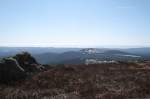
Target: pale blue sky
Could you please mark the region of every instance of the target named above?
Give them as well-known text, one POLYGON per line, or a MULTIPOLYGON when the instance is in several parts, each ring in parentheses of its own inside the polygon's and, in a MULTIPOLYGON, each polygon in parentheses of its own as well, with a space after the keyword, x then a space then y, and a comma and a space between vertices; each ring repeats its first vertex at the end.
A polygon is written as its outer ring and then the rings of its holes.
POLYGON ((0 46, 48 46, 59 47, 57 46, 64 47, 97 47, 102 46, 106 47, 113 46, 150 46, 150 0, 0 0, 0 46))

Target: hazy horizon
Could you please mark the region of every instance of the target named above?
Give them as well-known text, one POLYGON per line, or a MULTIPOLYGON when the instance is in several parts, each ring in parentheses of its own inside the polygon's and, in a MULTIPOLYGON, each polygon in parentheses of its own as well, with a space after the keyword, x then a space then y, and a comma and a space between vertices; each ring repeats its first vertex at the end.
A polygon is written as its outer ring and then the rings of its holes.
POLYGON ((34 46, 41 47, 150 47, 150 8, 149 3, 150 5, 150 0, 0 0, 0 46, 25 47, 29 46, 30 47, 36 47, 34 46))
POLYGON ((103 48, 101 49, 105 48, 108 49, 106 48, 110 49, 108 48, 112 49, 110 48, 115 49, 124 49, 137 48, 150 48, 150 46, 41 46, 33 45, 31 46, 0 46, 0 48, 6 48, 4 47, 9 48, 101 48, 99 49, 103 48))

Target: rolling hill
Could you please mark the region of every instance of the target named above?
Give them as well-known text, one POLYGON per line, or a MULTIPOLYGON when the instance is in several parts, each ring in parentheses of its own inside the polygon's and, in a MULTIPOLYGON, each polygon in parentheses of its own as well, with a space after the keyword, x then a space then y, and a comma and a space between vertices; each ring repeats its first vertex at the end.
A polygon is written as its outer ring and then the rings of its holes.
POLYGON ((44 64, 60 64, 75 63, 77 64, 84 63, 85 60, 88 59, 108 60, 126 60, 124 61, 133 60, 137 60, 141 59, 148 60, 150 59, 150 48, 133 48, 123 49, 99 48, 66 48, 62 48, 44 47, 0 47, 0 58, 11 56, 12 56, 23 51, 25 51, 30 53, 36 58, 39 63, 44 64))
POLYGON ((79 51, 70 51, 62 53, 47 53, 36 55, 33 56, 37 59, 37 61, 43 64, 79 64, 84 63, 86 59, 94 59, 103 60, 101 61, 106 60, 114 60, 119 61, 136 60, 142 59, 142 57, 140 56, 136 56, 138 55, 133 54, 118 50, 110 49, 105 49, 107 50, 101 49, 83 49, 79 51))

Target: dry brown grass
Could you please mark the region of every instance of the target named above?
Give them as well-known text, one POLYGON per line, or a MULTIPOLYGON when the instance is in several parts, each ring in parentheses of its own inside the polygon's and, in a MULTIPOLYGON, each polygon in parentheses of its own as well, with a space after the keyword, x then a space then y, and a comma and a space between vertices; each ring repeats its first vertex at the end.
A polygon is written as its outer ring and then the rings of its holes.
POLYGON ((90 65, 80 65, 64 66, 55 68, 55 67, 48 70, 49 71, 42 72, 36 75, 35 75, 31 78, 26 80, 21 83, 16 83, 16 85, 14 86, 7 86, 1 85, 0 90, 0 95, 1 99, 119 99, 140 98, 150 98, 150 69, 146 68, 150 66, 149 64, 144 65, 132 64, 123 64, 119 63, 121 64, 112 64, 90 65))

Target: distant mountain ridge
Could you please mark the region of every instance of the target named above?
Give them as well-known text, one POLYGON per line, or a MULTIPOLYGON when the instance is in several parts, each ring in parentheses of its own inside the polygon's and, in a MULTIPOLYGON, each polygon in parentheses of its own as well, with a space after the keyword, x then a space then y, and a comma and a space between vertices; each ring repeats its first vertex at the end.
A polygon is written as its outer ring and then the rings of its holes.
POLYGON ((47 47, 43 48, 39 47, 0 47, 0 58, 3 57, 12 56, 20 52, 25 51, 26 51, 32 54, 36 59, 39 63, 44 64, 56 64, 79 63, 77 64, 84 63, 85 59, 90 59, 107 60, 134 60, 145 59, 149 60, 150 58, 150 48, 134 48, 122 49, 112 48, 114 49, 108 48, 55 48, 47 47))
POLYGON ((109 49, 98 49, 92 48, 88 48, 86 49, 82 49, 78 51, 70 51, 58 54, 54 53, 49 53, 45 54, 35 55, 35 57, 40 63, 45 64, 81 64, 85 62, 87 58, 88 59, 96 59, 104 61, 105 60, 116 60, 118 61, 123 60, 127 61, 125 60, 136 60, 141 59, 143 58, 139 56, 135 57, 135 55, 130 53, 124 52, 119 50, 109 49))

